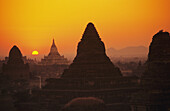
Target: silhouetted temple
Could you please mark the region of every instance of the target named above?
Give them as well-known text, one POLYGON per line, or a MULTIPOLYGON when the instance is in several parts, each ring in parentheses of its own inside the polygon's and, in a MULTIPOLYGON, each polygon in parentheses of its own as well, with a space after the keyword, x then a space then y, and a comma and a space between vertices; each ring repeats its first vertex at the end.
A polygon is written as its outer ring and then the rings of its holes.
POLYGON ((24 62, 22 58, 22 55, 18 47, 17 46, 13 46, 10 51, 9 53, 9 57, 7 63, 8 64, 3 64, 2 71, 3 69, 3 74, 7 76, 9 77, 7 78, 14 80, 18 80, 22 79, 26 80, 30 79, 30 73, 28 64, 24 64, 24 62))
POLYGON ((163 32, 161 29, 161 31, 154 35, 151 43, 149 49, 148 60, 146 63, 146 68, 144 73, 142 77, 141 78, 141 91, 133 95, 132 104, 133 102, 133 107, 134 111, 169 111, 170 109, 170 36, 168 32, 163 32))
POLYGON ((44 59, 42 59, 40 64, 45 65, 55 65, 53 64, 62 65, 68 65, 68 63, 69 63, 67 59, 60 55, 55 44, 54 40, 53 38, 53 42, 49 53, 48 56, 44 56, 44 59))
POLYGON ((89 23, 87 26, 85 31, 81 40, 78 44, 77 51, 77 55, 68 69, 65 70, 62 76, 64 78, 87 78, 106 77, 113 78, 120 77, 122 76, 120 70, 116 67, 113 64, 107 56, 105 52, 105 48, 104 44, 101 40, 97 31, 92 23, 89 23))

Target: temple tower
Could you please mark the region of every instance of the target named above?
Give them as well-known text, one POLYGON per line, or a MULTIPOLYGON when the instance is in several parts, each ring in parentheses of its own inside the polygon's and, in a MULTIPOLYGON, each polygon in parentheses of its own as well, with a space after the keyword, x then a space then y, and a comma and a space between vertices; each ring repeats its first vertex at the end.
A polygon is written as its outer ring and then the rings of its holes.
POLYGON ((105 51, 105 47, 103 42, 102 42, 96 29, 92 23, 89 23, 86 28, 83 35, 81 40, 78 44, 77 50, 77 54, 75 58, 69 68, 65 70, 62 76, 64 78, 86 78, 105 77, 109 77, 113 78, 117 77, 121 77, 121 73, 119 69, 113 65, 109 58, 106 54, 105 51))
POLYGON ((54 38, 53 41, 50 51, 51 52, 47 55, 49 56, 52 55, 53 56, 57 55, 60 56, 60 55, 56 46, 55 43, 54 38))

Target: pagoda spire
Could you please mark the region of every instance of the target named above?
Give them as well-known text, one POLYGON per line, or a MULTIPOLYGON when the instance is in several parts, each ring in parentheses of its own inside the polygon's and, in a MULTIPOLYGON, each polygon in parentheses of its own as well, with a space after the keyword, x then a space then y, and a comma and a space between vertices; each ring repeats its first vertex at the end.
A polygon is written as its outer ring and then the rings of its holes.
POLYGON ((53 37, 53 40, 52 47, 56 47, 55 42, 53 37))
POLYGON ((53 42, 51 47, 49 55, 60 55, 57 48, 55 44, 54 38, 53 37, 53 42))

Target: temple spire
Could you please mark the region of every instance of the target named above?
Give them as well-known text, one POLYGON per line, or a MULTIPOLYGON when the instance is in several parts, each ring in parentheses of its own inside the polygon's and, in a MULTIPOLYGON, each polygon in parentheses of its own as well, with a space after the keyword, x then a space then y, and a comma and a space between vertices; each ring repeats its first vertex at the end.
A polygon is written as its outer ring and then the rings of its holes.
POLYGON ((51 47, 49 55, 60 55, 57 48, 55 44, 54 38, 53 37, 53 42, 51 47))
POLYGON ((53 37, 53 40, 52 47, 56 47, 55 42, 53 37))

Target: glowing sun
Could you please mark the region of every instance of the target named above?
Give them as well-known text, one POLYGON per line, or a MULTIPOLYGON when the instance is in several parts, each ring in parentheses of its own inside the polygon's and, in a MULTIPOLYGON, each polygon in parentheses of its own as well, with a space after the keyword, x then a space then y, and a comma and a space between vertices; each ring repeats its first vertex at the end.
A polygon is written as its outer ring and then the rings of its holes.
POLYGON ((38 51, 34 51, 33 50, 32 55, 38 55, 39 54, 38 51))

